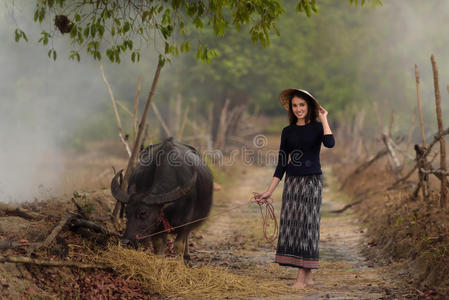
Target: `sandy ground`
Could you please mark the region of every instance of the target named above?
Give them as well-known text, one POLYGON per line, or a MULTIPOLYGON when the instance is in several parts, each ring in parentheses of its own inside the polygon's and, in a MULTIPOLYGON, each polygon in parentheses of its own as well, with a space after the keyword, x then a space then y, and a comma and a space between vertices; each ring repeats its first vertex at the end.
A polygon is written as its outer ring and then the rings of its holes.
MULTIPOLYGON (((252 167, 245 169, 231 179, 222 191, 215 192, 213 208, 209 222, 194 234, 195 246, 192 251, 193 264, 214 264, 229 267, 232 271, 257 276, 262 273, 273 275, 272 280, 293 284, 297 272, 295 268, 281 267, 274 263, 275 247, 263 238, 261 216, 257 205, 249 202, 253 191, 262 192, 266 189, 272 177, 272 168, 252 167), (237 206, 237 209, 228 210, 237 206)), ((283 296, 282 299, 319 299, 323 298, 340 299, 387 299, 402 298, 404 291, 400 282, 395 282, 390 275, 388 270, 395 266, 381 267, 363 257, 361 253, 362 247, 368 247, 368 243, 364 235, 366 231, 360 226, 353 212, 347 211, 341 214, 333 214, 328 211, 343 207, 350 199, 334 191, 333 176, 324 171, 326 177, 322 205, 322 215, 320 233, 320 268, 313 271, 315 285, 302 291, 294 291, 289 295, 283 296)), ((283 184, 283 180, 277 188, 273 196, 276 215, 279 216, 283 184)))

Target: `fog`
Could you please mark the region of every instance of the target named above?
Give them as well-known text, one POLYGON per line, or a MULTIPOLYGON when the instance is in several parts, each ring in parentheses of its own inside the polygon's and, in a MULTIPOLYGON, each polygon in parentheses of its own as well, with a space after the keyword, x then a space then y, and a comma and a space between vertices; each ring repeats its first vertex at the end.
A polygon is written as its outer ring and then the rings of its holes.
MULTIPOLYGON (((449 100, 447 88, 449 81, 449 29, 446 24, 449 17, 449 2, 444 0, 436 1, 413 1, 383 1, 384 5, 376 10, 369 20, 370 24, 382 33, 381 46, 386 49, 385 53, 389 53, 391 57, 379 57, 379 61, 386 61, 385 71, 395 67, 404 76, 404 80, 408 83, 408 87, 390 87, 399 90, 408 101, 402 102, 409 105, 395 107, 396 111, 410 113, 416 104, 416 94, 414 64, 418 65, 420 73, 420 86, 426 125, 436 129, 435 99, 432 70, 430 58, 433 53, 439 67, 440 91, 442 98, 442 104, 446 126, 449 125, 449 100)), ((388 97, 391 91, 384 91, 388 102, 395 103, 394 99, 388 97)))
MULTIPOLYGON (((47 56, 48 49, 37 43, 41 28, 32 22, 33 5, 26 9, 17 4, 13 11, 11 1, 0 3, 0 37, 2 41, 0 48, 0 137, 1 141, 0 150, 0 202, 9 202, 38 200, 58 193, 58 183, 64 167, 61 158, 62 142, 68 140, 70 136, 85 120, 89 116, 94 116, 107 106, 110 100, 99 70, 99 63, 87 58, 85 52, 81 51, 83 59, 80 63, 68 60, 68 37, 56 39, 54 46, 58 53, 58 58, 55 62, 47 56), (14 31, 18 26, 27 33, 29 41, 16 43, 14 39, 14 31)), ((141 66, 125 62, 119 66, 109 64, 103 61, 106 76, 113 87, 125 78, 120 78, 120 69, 130 67, 126 74, 132 76, 131 82, 133 98, 138 75, 142 73, 141 66)), ((150 77, 142 83, 142 97, 146 94, 150 77)), ((130 91, 115 91, 118 98, 126 96, 130 91)))

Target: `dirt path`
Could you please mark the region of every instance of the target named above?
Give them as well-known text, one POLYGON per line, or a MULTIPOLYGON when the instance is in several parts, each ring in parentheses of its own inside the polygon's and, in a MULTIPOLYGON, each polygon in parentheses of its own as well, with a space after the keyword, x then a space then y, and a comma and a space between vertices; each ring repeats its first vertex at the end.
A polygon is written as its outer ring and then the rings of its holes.
MULTIPOLYGON (((274 263, 275 246, 270 244, 263 239, 261 219, 257 205, 248 203, 252 191, 263 192, 267 187, 271 179, 273 171, 269 168, 257 167, 250 167, 234 176, 228 185, 223 190, 215 193, 211 220, 194 235, 194 244, 192 255, 197 264, 211 264, 229 267, 234 272, 256 276, 272 276, 273 280, 283 281, 289 284, 293 283, 297 270, 293 268, 281 267, 274 263), (228 208, 242 205, 237 209, 225 212, 228 208)), ((367 241, 353 213, 347 212, 336 215, 328 212, 341 207, 350 200, 334 191, 333 177, 326 172, 327 176, 323 197, 320 239, 320 268, 313 271, 315 286, 286 296, 282 299, 317 299, 321 298, 344 299, 364 299, 395 298, 401 294, 398 283, 393 281, 388 274, 386 267, 375 266, 364 258, 360 252, 362 247, 367 247, 367 241)), ((283 181, 274 192, 276 215, 279 216, 283 181)))

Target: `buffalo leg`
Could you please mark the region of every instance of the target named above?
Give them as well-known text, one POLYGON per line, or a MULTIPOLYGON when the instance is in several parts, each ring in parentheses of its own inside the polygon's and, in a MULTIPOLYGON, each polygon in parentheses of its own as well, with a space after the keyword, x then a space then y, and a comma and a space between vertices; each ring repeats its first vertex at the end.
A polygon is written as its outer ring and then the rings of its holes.
POLYGON ((189 236, 189 232, 187 232, 185 236, 185 242, 184 240, 185 245, 184 254, 184 259, 186 260, 190 260, 189 247, 189 242, 188 240, 189 236))
POLYGON ((153 237, 152 241, 154 250, 154 253, 157 255, 163 255, 165 251, 165 249, 167 238, 166 234, 164 234, 161 236, 153 237))
POLYGON ((185 254, 186 247, 188 247, 186 241, 188 238, 188 232, 183 231, 179 233, 178 233, 175 240, 174 245, 175 250, 177 255, 180 256, 184 256, 185 254))

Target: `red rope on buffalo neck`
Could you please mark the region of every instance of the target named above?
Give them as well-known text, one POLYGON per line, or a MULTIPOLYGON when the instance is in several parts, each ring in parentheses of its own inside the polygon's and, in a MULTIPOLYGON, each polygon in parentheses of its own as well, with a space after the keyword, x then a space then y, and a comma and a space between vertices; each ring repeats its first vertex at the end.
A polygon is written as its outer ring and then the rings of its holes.
POLYGON ((168 233, 174 230, 174 226, 173 228, 168 221, 164 216, 164 212, 162 207, 160 213, 159 218, 159 222, 163 223, 164 231, 168 233))

